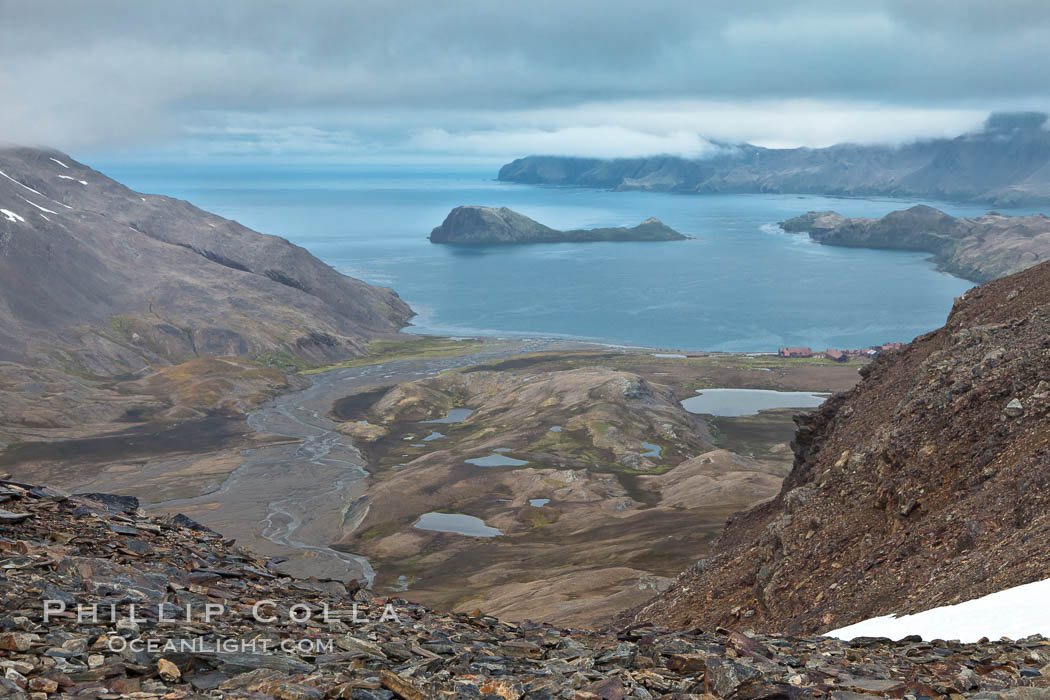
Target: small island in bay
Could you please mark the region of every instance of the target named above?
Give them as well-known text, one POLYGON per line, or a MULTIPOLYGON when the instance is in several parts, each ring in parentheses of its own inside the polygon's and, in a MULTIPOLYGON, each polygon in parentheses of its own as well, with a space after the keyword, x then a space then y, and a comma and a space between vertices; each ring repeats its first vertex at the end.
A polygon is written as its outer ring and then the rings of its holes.
POLYGON ((506 207, 460 206, 452 210, 441 225, 434 229, 428 239, 433 243, 456 244, 506 244, 613 241, 670 241, 685 240, 689 237, 676 231, 655 218, 649 218, 633 228, 619 227, 562 231, 551 228, 506 207))

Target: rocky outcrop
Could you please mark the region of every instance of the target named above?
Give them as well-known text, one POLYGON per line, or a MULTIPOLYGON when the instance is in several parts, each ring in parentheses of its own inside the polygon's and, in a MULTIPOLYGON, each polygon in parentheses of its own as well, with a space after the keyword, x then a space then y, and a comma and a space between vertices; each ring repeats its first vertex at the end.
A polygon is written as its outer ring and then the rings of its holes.
POLYGON ((150 519, 128 502, 97 493, 75 498, 49 489, 0 481, 0 557, 5 565, 0 590, 4 615, 0 638, 0 695, 17 700, 45 700, 49 697, 216 698, 281 698, 285 700, 471 698, 566 698, 604 700, 699 697, 766 698, 973 695, 984 698, 1032 698, 1046 695, 1049 656, 1045 638, 978 644, 859 639, 849 643, 831 639, 752 636, 724 630, 677 632, 641 625, 615 633, 588 632, 532 623, 512 624, 478 613, 450 614, 375 593, 351 581, 297 579, 283 574, 278 563, 247 551, 187 518, 150 519))
POLYGON ((905 250, 928 252, 942 269, 955 275, 977 282, 984 282, 1016 272, 1046 260, 1050 259, 1050 219, 1044 215, 1009 216, 994 212, 976 218, 956 218, 930 206, 918 205, 905 210, 893 212, 879 219, 847 218, 833 212, 812 212, 781 222, 780 227, 788 232, 807 233, 813 240, 827 245, 905 250))
POLYGON ((433 230, 429 238, 432 243, 465 244, 502 244, 615 241, 664 241, 684 240, 688 237, 678 233, 655 218, 651 218, 632 228, 619 227, 564 231, 555 230, 505 207, 495 208, 476 206, 461 206, 453 209, 442 224, 433 230))
POLYGON ((610 160, 548 156, 528 156, 501 167, 498 179, 511 182, 686 193, 804 193, 843 196, 875 196, 917 197, 981 202, 1002 207, 1050 203, 1050 132, 1044 128, 1047 115, 1039 113, 991 114, 981 131, 947 139, 933 139, 897 146, 861 146, 847 143, 824 148, 769 149, 746 144, 721 144, 716 154, 700 159, 659 156, 610 160))
POLYGON ((777 498, 729 521, 712 556, 683 574, 667 593, 635 612, 635 620, 685 627, 745 624, 751 629, 803 633, 832 629, 879 615, 914 612, 967 600, 1048 577, 1045 561, 1050 554, 1050 301, 1050 263, 972 289, 957 301, 945 326, 875 360, 857 387, 826 402, 819 411, 799 420, 793 469, 777 498))

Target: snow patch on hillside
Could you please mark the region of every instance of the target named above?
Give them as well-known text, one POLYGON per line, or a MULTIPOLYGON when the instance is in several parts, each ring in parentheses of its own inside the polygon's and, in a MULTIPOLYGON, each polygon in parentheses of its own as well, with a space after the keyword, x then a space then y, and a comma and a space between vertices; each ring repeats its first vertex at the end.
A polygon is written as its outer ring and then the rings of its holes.
POLYGON ((64 168, 69 169, 69 166, 63 162, 53 157, 49 158, 49 159, 64 168))
POLYGON ((15 223, 19 222, 23 222, 26 220, 24 218, 12 211, 5 209, 0 208, 0 213, 7 221, 15 223))
POLYGON ((24 201, 34 207, 43 212, 57 214, 58 212, 48 209, 29 200, 23 197, 19 197, 24 201))
POLYGON ((981 598, 901 617, 891 615, 874 618, 825 633, 825 636, 848 640, 858 637, 886 637, 897 640, 909 635, 919 635, 925 640, 937 639, 975 642, 984 637, 995 639, 1006 637, 1016 640, 1035 634, 1050 636, 1050 578, 1000 591, 981 598))
MULTIPOLYGON (((0 175, 23 188, 40 196, 50 200, 55 203, 68 209, 72 209, 72 207, 61 202, 9 176, 2 170, 0 170, 0 175)), ((86 182, 80 181, 86 185, 86 182)))
POLYGON ((6 174, 4 171, 0 170, 0 175, 14 183, 34 193, 44 197, 48 196, 22 183, 6 174))

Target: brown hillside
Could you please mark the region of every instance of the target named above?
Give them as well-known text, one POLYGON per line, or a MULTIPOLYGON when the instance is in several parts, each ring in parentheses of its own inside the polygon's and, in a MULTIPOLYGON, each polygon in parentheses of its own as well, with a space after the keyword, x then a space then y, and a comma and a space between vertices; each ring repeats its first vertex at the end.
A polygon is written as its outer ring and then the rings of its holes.
POLYGON ((918 338, 902 350, 878 359, 855 388, 830 400, 816 413, 798 419, 795 466, 777 498, 730 521, 716 548, 717 554, 684 572, 669 591, 633 613, 636 620, 686 627, 734 626, 791 633, 823 631, 884 614, 913 612, 978 597, 1005 588, 1050 577, 1050 340, 1050 264, 1043 264, 972 290, 958 300, 944 328, 918 338))

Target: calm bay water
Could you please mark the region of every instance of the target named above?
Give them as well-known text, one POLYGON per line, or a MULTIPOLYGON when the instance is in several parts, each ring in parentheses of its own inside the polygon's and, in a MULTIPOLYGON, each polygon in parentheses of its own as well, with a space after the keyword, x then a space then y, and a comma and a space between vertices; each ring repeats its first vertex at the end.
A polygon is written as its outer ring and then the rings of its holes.
MULTIPOLYGON (((936 271, 924 254, 826 247, 778 230, 774 222, 811 210, 833 209, 848 216, 879 216, 918 202, 787 195, 718 195, 696 196, 538 187, 496 182, 494 169, 472 168, 266 166, 250 167, 99 163, 95 167, 137 190, 179 197, 260 231, 287 237, 346 274, 395 289, 418 312, 414 330, 431 333, 570 337, 649 347, 766 352, 781 346, 854 347, 908 339, 942 325, 954 299, 972 284, 936 271), (563 244, 464 248, 429 244, 426 235, 460 204, 508 206, 557 229, 633 225, 652 215, 696 239, 684 242, 563 244)), ((955 215, 980 215, 982 207, 928 202, 955 215)))

